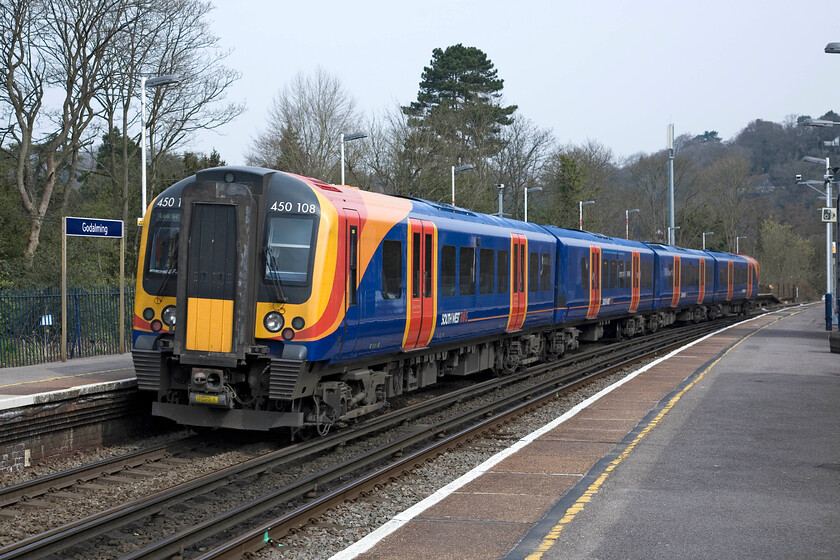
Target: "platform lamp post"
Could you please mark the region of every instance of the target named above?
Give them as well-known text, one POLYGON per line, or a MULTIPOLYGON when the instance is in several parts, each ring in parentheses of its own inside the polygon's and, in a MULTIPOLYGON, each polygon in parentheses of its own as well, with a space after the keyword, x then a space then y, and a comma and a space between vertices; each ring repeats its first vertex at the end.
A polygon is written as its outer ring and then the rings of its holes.
POLYGON ((739 243, 740 239, 747 239, 747 236, 737 236, 736 239, 736 247, 735 252, 736 254, 740 254, 739 243))
POLYGON ((527 224, 528 220, 528 192, 540 192, 543 190, 542 187, 533 187, 529 188, 524 188, 524 220, 527 224))
POLYGON ((714 232, 705 232, 703 233, 702 234, 702 249, 706 251, 706 236, 709 235, 709 236, 714 235, 714 232))
POLYGON ((345 183, 345 142, 366 138, 367 136, 366 134, 359 132, 348 134, 341 134, 340 148, 341 160, 341 184, 344 185, 345 183))
POLYGON ((625 210, 625 239, 629 240, 629 215, 632 213, 638 213, 641 211, 638 209, 633 209, 631 210, 625 210))
MULTIPOLYGON (((829 335, 830 349, 832 353, 840 353, 840 338, 834 333, 829 335)), ((828 54, 840 54, 840 42, 831 42, 826 45, 824 52, 828 54)), ((840 197, 838 197, 837 210, 840 211, 840 197)), ((835 286, 840 285, 840 278, 837 278, 835 286)), ((840 263, 837 263, 838 274, 840 272, 840 263)), ((836 294, 840 295, 840 288, 835 290, 836 294)), ((840 227, 838 227, 838 236, 840 236, 840 227)), ((829 206, 831 205, 831 201, 827 200, 829 206)), ((840 123, 835 123, 830 126, 833 126, 840 123)))
POLYGON ((671 245, 675 244, 676 232, 676 230, 678 230, 682 228, 679 226, 668 227, 669 232, 668 235, 668 244, 671 245))
POLYGON ((583 231, 583 227, 582 210, 583 206, 588 205, 595 204, 595 203, 594 199, 589 201, 580 201, 579 204, 579 230, 583 231))
POLYGON ((141 178, 142 200, 141 217, 137 222, 141 222, 145 216, 147 205, 146 166, 146 130, 147 126, 146 117, 146 87, 160 87, 166 85, 178 83, 179 79, 173 75, 165 75, 151 78, 140 77, 141 95, 141 178))
MULTIPOLYGON (((825 296, 826 304, 826 330, 831 331, 836 320, 836 316, 833 303, 833 273, 832 250, 832 222, 826 222, 826 292, 825 296)), ((821 158, 806 156, 803 161, 816 164, 825 165, 825 172, 824 179, 826 203, 829 207, 832 205, 832 196, 831 185, 832 177, 829 158, 821 158)))
POLYGON ((474 169, 474 164, 466 164, 459 166, 451 166, 451 173, 452 205, 455 206, 455 173, 467 170, 474 169))

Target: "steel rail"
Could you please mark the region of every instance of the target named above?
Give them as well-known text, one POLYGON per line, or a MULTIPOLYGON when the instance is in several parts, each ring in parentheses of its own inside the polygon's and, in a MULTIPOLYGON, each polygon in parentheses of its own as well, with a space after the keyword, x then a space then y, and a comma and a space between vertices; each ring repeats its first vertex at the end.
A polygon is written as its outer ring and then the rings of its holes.
MULTIPOLYGON (((165 511, 167 507, 226 485, 232 477, 238 478, 258 475, 278 466, 322 452, 351 441, 425 415, 476 395, 492 391, 525 375, 534 375, 533 370, 526 374, 495 379, 462 389, 427 402, 397 410, 366 422, 352 431, 340 432, 302 444, 297 444, 222 470, 138 500, 120 505, 0 549, 0 560, 32 555, 43 556, 60 552, 68 547, 93 538, 116 527, 165 511)), ((166 558, 220 531, 220 527, 230 528, 240 523, 246 511, 253 511, 255 515, 302 496, 315 494, 331 480, 359 470, 365 464, 372 464, 404 451, 421 442, 455 429, 472 419, 493 414, 502 405, 496 401, 465 414, 413 432, 395 441, 387 448, 376 449, 362 455, 360 459, 348 461, 335 467, 333 475, 323 472, 309 476, 260 500, 239 506, 219 516, 214 527, 209 521, 195 526, 193 531, 181 532, 134 553, 126 558, 166 558)), ((571 357, 534 368, 540 371, 563 366, 563 362, 578 362, 594 358, 599 353, 614 352, 615 348, 603 347, 598 349, 577 353, 571 357)), ((520 402, 528 396, 549 386, 556 391, 559 381, 553 378, 540 384, 517 391, 502 402, 520 402)), ((685 340, 685 330, 671 329, 663 332, 663 336, 685 340)), ((702 325, 708 330, 720 328, 720 322, 712 326, 702 325)), ((564 377, 581 376, 574 372, 564 377)))

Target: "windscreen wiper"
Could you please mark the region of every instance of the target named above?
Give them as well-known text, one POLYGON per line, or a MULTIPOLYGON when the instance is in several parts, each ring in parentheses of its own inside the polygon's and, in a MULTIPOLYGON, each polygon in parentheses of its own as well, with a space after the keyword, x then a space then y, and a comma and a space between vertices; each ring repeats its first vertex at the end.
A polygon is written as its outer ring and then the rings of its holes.
POLYGON ((289 300, 285 296, 280 278, 280 275, 276 268, 275 258, 271 251, 264 247, 263 251, 266 259, 266 263, 275 293, 275 298, 278 303, 285 303, 289 300))

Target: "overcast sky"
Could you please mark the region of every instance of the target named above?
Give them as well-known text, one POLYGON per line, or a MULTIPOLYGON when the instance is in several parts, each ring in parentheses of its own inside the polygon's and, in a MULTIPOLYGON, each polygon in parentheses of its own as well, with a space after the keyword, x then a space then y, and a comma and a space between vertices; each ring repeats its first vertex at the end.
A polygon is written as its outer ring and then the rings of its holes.
POLYGON ((261 131, 274 96, 300 71, 311 75, 319 66, 339 78, 366 118, 416 100, 422 69, 430 64, 433 49, 459 44, 484 50, 504 81, 503 103, 519 105, 518 114, 553 132, 560 144, 597 140, 620 158, 639 152, 652 153, 665 147, 667 124, 674 122, 676 136, 715 130, 727 141, 756 118, 780 122, 793 113, 816 117, 831 109, 840 112, 840 56, 823 53, 827 42, 840 42, 840 0, 674 0, 670 1, 470 0, 428 1, 330 0, 215 0, 214 30, 223 46, 234 49, 226 64, 240 71, 243 77, 229 89, 228 100, 246 103, 246 112, 228 126, 197 136, 189 149, 205 153, 215 148, 229 164, 242 164, 253 138, 261 131))

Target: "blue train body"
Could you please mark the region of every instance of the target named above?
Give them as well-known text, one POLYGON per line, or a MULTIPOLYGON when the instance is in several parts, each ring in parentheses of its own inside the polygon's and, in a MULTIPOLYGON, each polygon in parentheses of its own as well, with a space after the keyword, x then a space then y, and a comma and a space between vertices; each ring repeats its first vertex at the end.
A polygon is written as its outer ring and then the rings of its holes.
POLYGON ((319 429, 381 409, 393 396, 430 385, 445 375, 470 375, 487 369, 506 374, 532 362, 553 359, 583 341, 634 336, 679 321, 696 321, 749 310, 758 290, 758 262, 746 256, 644 243, 490 216, 423 200, 382 195, 261 168, 227 167, 205 170, 170 187, 152 202, 143 235, 138 270, 133 352, 140 388, 158 393, 152 412, 187 425, 213 427, 319 429))

